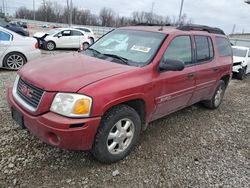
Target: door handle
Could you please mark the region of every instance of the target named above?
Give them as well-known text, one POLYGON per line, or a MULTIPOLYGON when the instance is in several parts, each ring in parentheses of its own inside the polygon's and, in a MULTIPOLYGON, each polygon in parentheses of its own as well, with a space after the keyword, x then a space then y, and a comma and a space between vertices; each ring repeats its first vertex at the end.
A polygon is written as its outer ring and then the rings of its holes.
POLYGON ((211 69, 215 72, 219 70, 217 69, 219 68, 215 67, 211 69))
POLYGON ((191 78, 195 75, 192 73, 188 73, 187 77, 190 78, 191 78))

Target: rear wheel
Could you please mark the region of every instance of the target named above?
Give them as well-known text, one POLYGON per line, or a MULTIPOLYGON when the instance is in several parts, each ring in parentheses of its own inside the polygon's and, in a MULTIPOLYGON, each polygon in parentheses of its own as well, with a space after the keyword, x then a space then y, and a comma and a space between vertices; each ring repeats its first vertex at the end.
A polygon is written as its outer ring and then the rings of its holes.
POLYGON ((222 102, 226 88, 225 82, 222 80, 220 80, 218 85, 213 96, 211 100, 205 101, 203 101, 204 106, 211 109, 215 109, 219 107, 222 102))
POLYGON ((85 50, 91 45, 89 43, 85 42, 84 42, 82 46, 83 46, 83 50, 85 50))
POLYGON ((110 110, 106 113, 102 119, 100 126, 97 133, 93 149, 92 150, 92 154, 101 162, 106 163, 110 163, 118 161, 126 157, 130 152, 136 144, 139 138, 140 133, 141 129, 141 121, 139 116, 137 112, 132 108, 128 106, 124 105, 119 106, 115 107, 110 110))
POLYGON ((26 59, 25 59, 24 55, 20 54, 22 53, 14 52, 12 52, 10 53, 5 56, 3 61, 4 67, 14 70, 18 70, 19 69, 26 63, 26 59))
POLYGON ((90 38, 91 44, 95 43, 94 42, 94 39, 92 38, 90 38))
POLYGON ((241 68, 237 74, 237 78, 241 80, 245 79, 246 75, 246 67, 243 67, 242 70, 241 68))

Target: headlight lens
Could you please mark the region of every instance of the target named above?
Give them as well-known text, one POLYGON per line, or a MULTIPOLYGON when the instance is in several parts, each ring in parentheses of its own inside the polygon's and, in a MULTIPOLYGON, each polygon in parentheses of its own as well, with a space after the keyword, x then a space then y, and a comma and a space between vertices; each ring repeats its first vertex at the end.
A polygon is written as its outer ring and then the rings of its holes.
POLYGON ((83 95, 79 94, 63 93, 57 93, 52 103, 50 110, 56 113, 69 117, 89 117, 90 115, 91 108, 92 104, 92 100, 90 97, 83 95))

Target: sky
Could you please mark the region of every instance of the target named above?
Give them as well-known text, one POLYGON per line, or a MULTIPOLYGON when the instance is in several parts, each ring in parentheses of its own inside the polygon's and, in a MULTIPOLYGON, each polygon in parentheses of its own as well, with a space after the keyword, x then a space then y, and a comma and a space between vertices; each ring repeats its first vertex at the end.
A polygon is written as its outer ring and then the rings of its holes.
MULTIPOLYGON (((222 29, 227 33, 231 33, 233 28, 234 24, 236 25, 235 32, 239 33, 246 32, 250 33, 250 5, 244 3, 244 0, 184 0, 183 12, 196 24, 208 25, 209 26, 218 27, 222 29)), ((154 2, 154 13, 158 14, 165 17, 168 16, 173 19, 173 17, 178 18, 179 12, 180 10, 181 0, 114 0, 72 0, 73 4, 79 8, 91 10, 92 13, 99 14, 100 9, 104 7, 112 8, 115 11, 121 16, 131 16, 132 11, 145 11, 150 12, 152 8, 152 2, 154 2)), ((18 7, 23 6, 32 9, 33 5, 33 0, 0 0, 0 7, 3 1, 5 1, 8 12, 13 13, 18 7)), ((35 2, 36 8, 41 5, 41 0, 34 0, 35 2)), ((66 0, 57 0, 57 2, 63 4, 61 5, 66 5, 66 0)))

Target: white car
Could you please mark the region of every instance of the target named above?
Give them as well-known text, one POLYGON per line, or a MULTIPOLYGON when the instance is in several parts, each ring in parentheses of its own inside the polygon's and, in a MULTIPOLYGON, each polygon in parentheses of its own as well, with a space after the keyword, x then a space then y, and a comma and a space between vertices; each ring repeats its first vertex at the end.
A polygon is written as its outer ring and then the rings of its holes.
POLYGON ((82 31, 83 31, 88 35, 91 40, 91 44, 93 44, 96 40, 95 34, 94 33, 90 28, 82 27, 76 27, 74 28, 82 31))
POLYGON ((16 70, 20 69, 25 63, 29 61, 39 57, 41 55, 41 51, 38 48, 38 43, 36 39, 29 37, 24 37, 16 33, 6 29, 2 27, 0 27, 0 67, 16 70))
POLYGON ((233 46, 233 71, 237 76, 238 79, 243 80, 245 78, 246 74, 250 73, 250 48, 238 46, 233 46))
POLYGON ((58 29, 53 29, 47 32, 48 33, 43 33, 39 32, 34 34, 34 37, 38 39, 40 44, 40 46, 42 46, 48 50, 50 50, 51 51, 56 49, 57 48, 79 48, 83 47, 83 49, 84 49, 88 48, 91 43, 91 40, 85 32, 80 30, 69 28, 56 28, 58 29))

